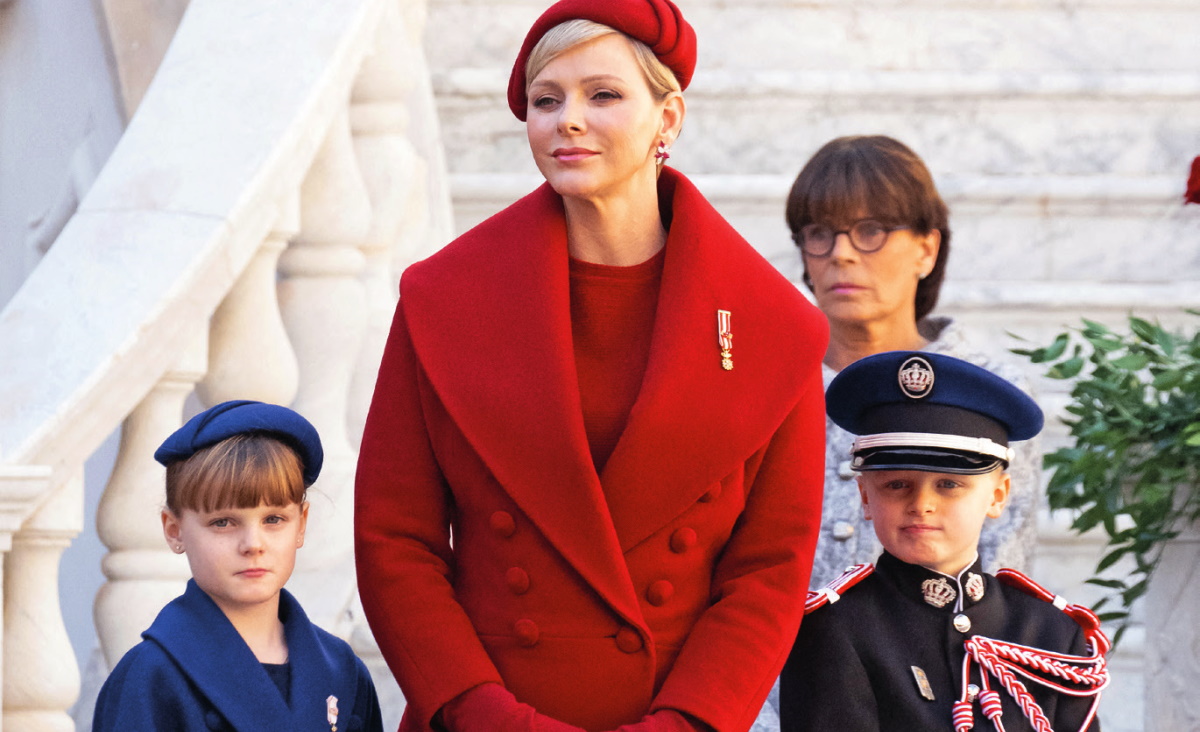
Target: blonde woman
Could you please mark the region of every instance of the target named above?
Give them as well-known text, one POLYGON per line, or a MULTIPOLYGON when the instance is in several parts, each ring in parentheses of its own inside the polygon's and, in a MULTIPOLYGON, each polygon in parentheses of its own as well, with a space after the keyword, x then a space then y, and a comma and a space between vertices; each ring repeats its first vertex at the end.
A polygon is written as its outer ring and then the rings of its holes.
POLYGON ((819 521, 824 422, 820 363, 827 335, 823 317, 722 219, 685 176, 664 165, 687 112, 683 94, 695 66, 695 35, 668 0, 563 0, 538 18, 518 55, 509 87, 509 107, 526 124, 530 149, 547 184, 408 270, 361 448, 356 507, 357 560, 362 601, 376 638, 409 701, 401 730, 746 730, 783 664, 798 625, 819 521))

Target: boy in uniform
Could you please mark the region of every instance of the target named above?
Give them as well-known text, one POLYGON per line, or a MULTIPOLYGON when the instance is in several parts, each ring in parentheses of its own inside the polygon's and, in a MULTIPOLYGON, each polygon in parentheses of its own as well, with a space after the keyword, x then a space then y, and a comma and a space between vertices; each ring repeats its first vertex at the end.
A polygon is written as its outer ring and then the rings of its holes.
POLYGON ((875 565, 856 565, 821 591, 810 593, 804 621, 781 678, 782 732, 978 730, 1058 732, 1099 731, 1095 707, 1108 678, 1103 656, 1110 646, 1089 609, 1067 603, 1013 570, 1002 570, 994 577, 982 572, 977 546, 985 519, 1000 517, 1009 493, 1009 441, 1028 439, 1040 431, 1044 417, 1034 401, 1001 377, 959 359, 926 352, 886 352, 860 360, 840 372, 827 389, 827 412, 833 421, 857 437, 852 450, 865 517, 871 521, 885 550, 875 565))

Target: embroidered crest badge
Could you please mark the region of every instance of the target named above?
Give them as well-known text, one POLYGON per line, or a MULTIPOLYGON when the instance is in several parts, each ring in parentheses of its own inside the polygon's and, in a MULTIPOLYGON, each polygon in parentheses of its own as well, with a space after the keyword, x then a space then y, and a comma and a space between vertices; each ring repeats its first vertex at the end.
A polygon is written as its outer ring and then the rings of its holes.
POLYGON ((964 588, 966 594, 969 599, 974 602, 978 602, 984 596, 985 588, 985 584, 983 579, 979 574, 973 573, 968 573, 964 588))
POLYGON ((930 393, 934 383, 935 377, 932 367, 927 360, 918 356, 914 356, 903 362, 898 373, 898 382, 903 393, 910 398, 917 399, 923 398, 930 393))
POLYGON ((942 608, 954 601, 957 596, 957 592, 946 579, 939 577, 940 578, 928 579, 923 582, 921 588, 925 602, 937 608, 942 608))

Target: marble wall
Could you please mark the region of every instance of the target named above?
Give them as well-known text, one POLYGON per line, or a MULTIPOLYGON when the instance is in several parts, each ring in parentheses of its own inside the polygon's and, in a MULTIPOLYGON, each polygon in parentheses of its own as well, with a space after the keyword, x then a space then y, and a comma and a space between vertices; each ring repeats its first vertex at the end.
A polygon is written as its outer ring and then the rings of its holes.
POLYGON ((75 0, 14 0, 0 4, 0 307, 7 302, 63 227, 119 139, 123 125, 113 88, 113 77, 95 6, 75 0))

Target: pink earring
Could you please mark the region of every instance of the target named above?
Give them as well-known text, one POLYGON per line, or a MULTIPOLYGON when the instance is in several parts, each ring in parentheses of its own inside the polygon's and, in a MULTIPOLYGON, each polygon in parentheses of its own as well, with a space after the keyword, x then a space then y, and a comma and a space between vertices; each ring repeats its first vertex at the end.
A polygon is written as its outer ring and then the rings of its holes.
POLYGON ((656 161, 664 162, 670 158, 670 146, 664 141, 660 141, 658 144, 655 155, 656 161))

